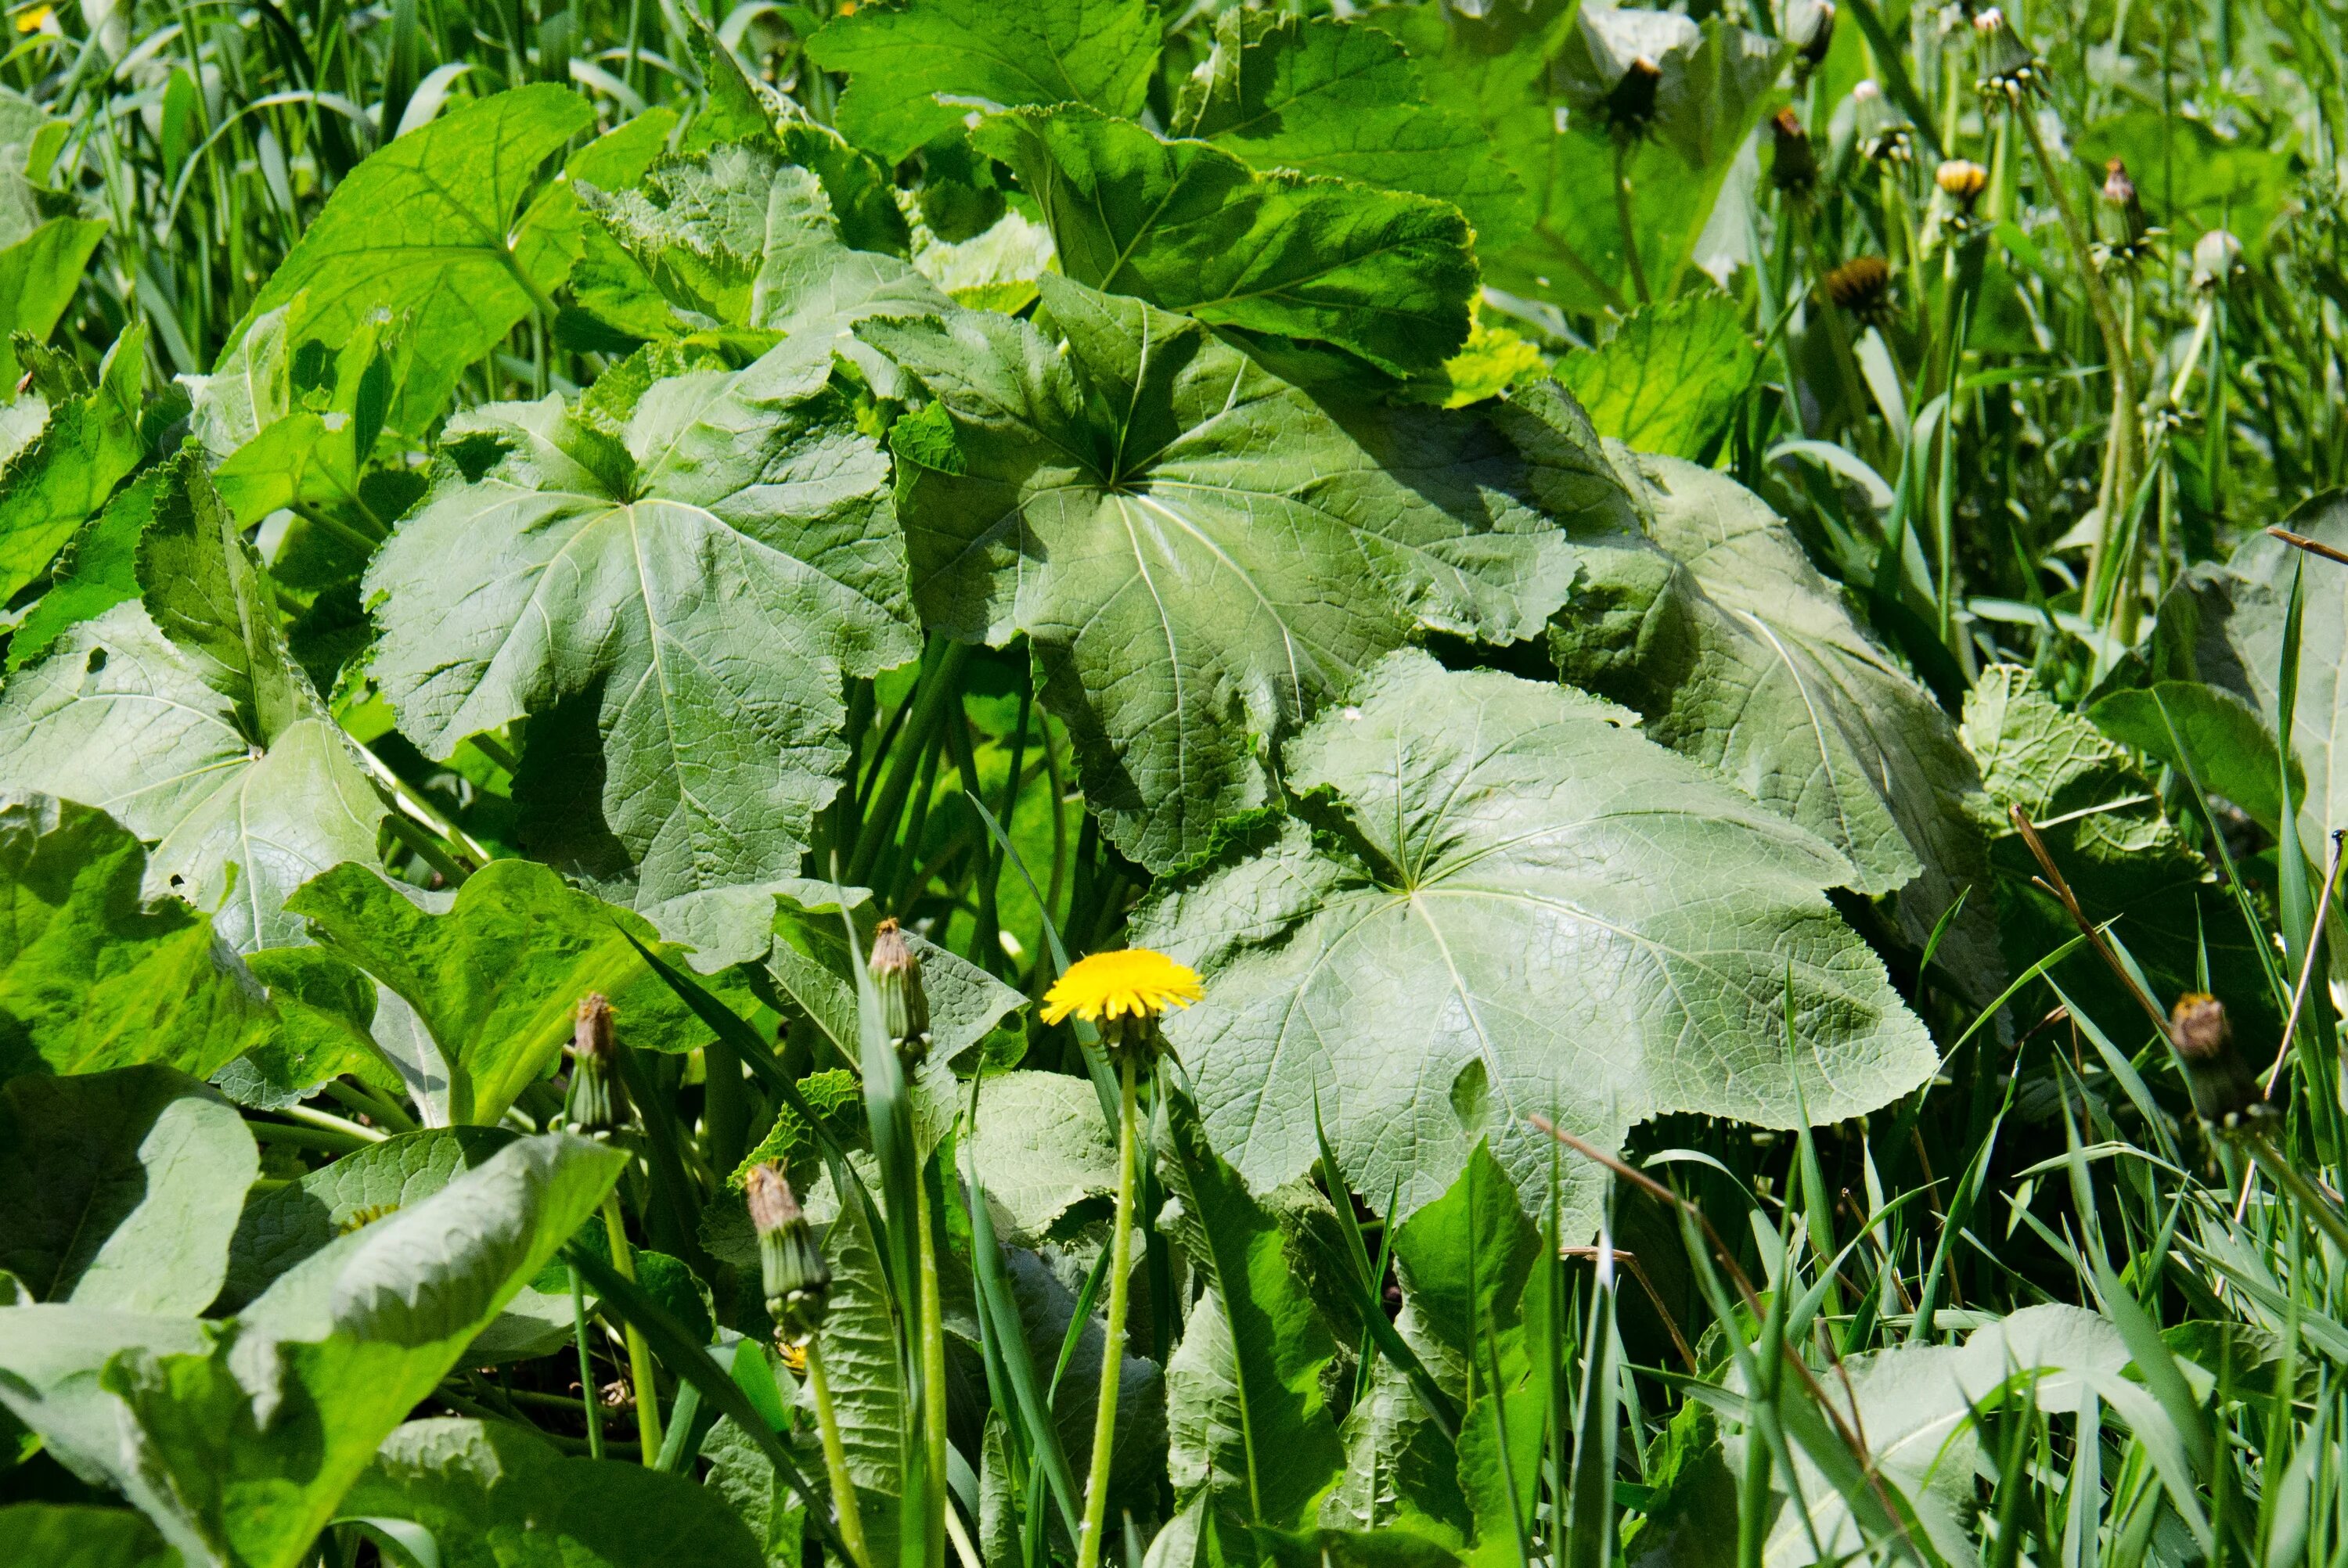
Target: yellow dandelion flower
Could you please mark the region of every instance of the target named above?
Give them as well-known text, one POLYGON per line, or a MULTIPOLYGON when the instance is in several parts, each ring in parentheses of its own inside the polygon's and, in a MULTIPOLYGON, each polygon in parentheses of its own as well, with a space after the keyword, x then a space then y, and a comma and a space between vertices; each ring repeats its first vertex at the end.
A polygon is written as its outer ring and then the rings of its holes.
POLYGON ((1204 997, 1201 978, 1192 969, 1152 950, 1134 948, 1088 956, 1071 966, 1046 992, 1043 1018, 1047 1024, 1058 1024, 1072 1014, 1088 1022, 1154 1017, 1170 1008, 1186 1008, 1204 997))
POLYGON ((38 5, 19 13, 15 18, 15 29, 18 33, 29 35, 41 29, 53 15, 54 7, 47 5, 38 5))

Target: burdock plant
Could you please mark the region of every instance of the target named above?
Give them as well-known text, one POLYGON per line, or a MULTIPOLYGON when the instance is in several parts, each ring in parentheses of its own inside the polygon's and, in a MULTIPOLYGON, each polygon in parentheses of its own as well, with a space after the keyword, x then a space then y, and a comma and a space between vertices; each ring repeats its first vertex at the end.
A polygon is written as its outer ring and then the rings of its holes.
POLYGON ((1158 1020, 1169 1008, 1186 1008, 1204 996, 1197 972, 1153 950, 1136 948, 1090 956, 1071 966, 1047 992, 1042 1017, 1055 1025, 1073 1016, 1097 1027, 1102 1044, 1119 1078, 1118 1170, 1110 1245, 1109 1299, 1078 1559, 1079 1568, 1097 1568, 1101 1555, 1121 1367, 1126 1339, 1131 1265, 1130 1241, 1138 1144, 1137 1080, 1139 1071, 1153 1068, 1163 1045, 1158 1020))

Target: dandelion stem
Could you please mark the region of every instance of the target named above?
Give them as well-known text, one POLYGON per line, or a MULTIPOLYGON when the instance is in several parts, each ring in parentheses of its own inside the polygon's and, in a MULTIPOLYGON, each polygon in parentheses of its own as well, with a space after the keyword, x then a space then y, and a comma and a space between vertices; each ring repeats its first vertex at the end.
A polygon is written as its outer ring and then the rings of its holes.
MULTIPOLYGON (((652 1358, 647 1344, 633 1321, 623 1325, 643 1463, 653 1466, 661 1449, 661 1427, 652 1358)), ((631 1246, 626 1236, 616 1193, 606 1194, 602 1210, 615 1271, 633 1284, 636 1279, 631 1246)))
POLYGON ((806 1371, 814 1403, 829 1481, 832 1491, 839 1536, 859 1568, 870 1568, 870 1559, 865 1538, 857 1492, 848 1465, 819 1336, 810 1336, 806 1346, 806 1371))
POLYGON ((1130 1050, 1121 1053, 1118 1174, 1111 1242, 1110 1290, 1079 1554, 1079 1568, 1097 1568, 1101 1558, 1122 1362, 1126 1340, 1131 1262, 1130 1240, 1138 1153, 1138 1123, 1135 1067, 1130 1050))

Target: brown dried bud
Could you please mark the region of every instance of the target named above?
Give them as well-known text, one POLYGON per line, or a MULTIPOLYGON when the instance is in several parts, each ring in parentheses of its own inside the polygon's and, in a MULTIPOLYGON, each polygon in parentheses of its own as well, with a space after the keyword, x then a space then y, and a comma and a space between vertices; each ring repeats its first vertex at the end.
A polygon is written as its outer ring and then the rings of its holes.
POLYGON ((2136 259, 2147 251, 2150 231, 2137 187, 2127 174, 2123 159, 2116 157, 2109 159, 2098 213, 2098 228, 2102 235, 2104 253, 2125 260, 2136 259))

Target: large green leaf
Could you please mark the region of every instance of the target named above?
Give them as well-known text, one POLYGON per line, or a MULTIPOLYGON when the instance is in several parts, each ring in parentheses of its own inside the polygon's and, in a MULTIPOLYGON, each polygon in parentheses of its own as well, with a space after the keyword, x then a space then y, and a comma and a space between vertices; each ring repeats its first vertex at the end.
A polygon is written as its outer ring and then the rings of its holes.
POLYGON ((214 935, 211 920, 176 897, 144 898, 148 855, 133 835, 99 811, 51 798, 33 795, 0 801, 0 1081, 26 1073, 75 1074, 149 1062, 170 1065, 204 1078, 269 1035, 272 1020, 262 989, 214 935))
POLYGON ((1283 172, 1257 173, 1238 157, 1206 142, 1162 139, 1142 127, 1078 107, 994 115, 972 135, 979 149, 1009 164, 1045 211, 1065 274, 1079 282, 1189 313, 1210 324, 1271 338, 1331 345, 1379 372, 1398 377, 1439 364, 1466 342, 1478 279, 1467 224, 1457 208, 1422 197, 1283 172))
POLYGON ((990 313, 954 312, 940 322, 867 323, 858 330, 922 382, 942 413, 897 426, 916 600, 933 630, 1002 645, 1024 631, 1046 678, 1044 699, 1075 732, 1086 797, 1119 848, 1156 869, 1195 856, 1231 816, 1271 802, 1266 765, 1276 741, 1420 627, 1504 642, 1529 636, 1564 597, 1576 560, 1570 535, 1522 500, 1522 465, 1486 422, 1467 412, 1406 408, 1337 417, 1189 321, 1046 276, 1043 296, 1066 352, 1033 327, 990 313))
POLYGON ((283 910, 285 895, 320 870, 347 860, 373 861, 383 806, 354 752, 291 654, 276 618, 273 589, 191 453, 174 458, 136 554, 141 602, 121 604, 59 636, 41 661, 14 674, 0 695, 0 781, 98 804, 155 845, 146 869, 149 892, 175 891, 201 907, 213 907, 219 933, 242 951, 302 940, 299 920, 283 910))
POLYGON ((1426 103, 1405 50, 1390 34, 1339 20, 1233 9, 1217 17, 1211 54, 1183 87, 1172 126, 1179 135, 1212 141, 1262 169, 1282 168, 1428 196, 1458 206, 1474 224, 1478 245, 1503 249, 1520 239, 1530 220, 1529 195, 1516 175, 1492 158, 1484 131, 1471 118, 1426 103))
POLYGON ((425 1201, 341 1238, 285 1276, 240 1317, 222 1326, 73 1306, 31 1306, 0 1311, 0 1401, 77 1472, 113 1483, 150 1517, 191 1564, 294 1568, 382 1441, 456 1364, 474 1337, 594 1211, 626 1160, 621 1152, 559 1135, 520 1140, 425 1201))
POLYGON ((338 343, 379 310, 407 319, 417 362, 389 420, 396 429, 423 430, 468 366, 491 351, 562 282, 562 269, 552 248, 523 244, 530 233, 515 222, 545 160, 594 120, 589 102, 565 87, 540 83, 450 108, 428 125, 388 142, 345 178, 259 293, 229 343, 223 360, 262 318, 306 292, 305 327, 322 340, 338 343))
MULTIPOLYGON (((1403 1326, 1461 1411, 1455 1474, 1457 1492, 1472 1518, 1478 1562, 1511 1561, 1522 1530, 1530 1529, 1550 1399, 1546 1378, 1535 1376, 1540 1347, 1536 1327, 1548 1319, 1547 1274, 1535 1267, 1541 1243, 1517 1187, 1484 1143, 1477 1145, 1450 1189, 1398 1229, 1394 1253, 1410 1316, 1403 1326)), ((1442 1510, 1456 1493, 1423 1476, 1403 1518, 1405 1528, 1447 1518, 1442 1510)), ((1408 1478, 1407 1468, 1395 1467, 1396 1481, 1408 1478)))
POLYGON ((763 947, 763 924, 725 935, 695 928, 695 903, 796 876, 815 812, 831 798, 846 753, 839 738, 842 674, 870 675, 918 652, 884 456, 827 384, 829 354, 808 367, 764 359, 740 373, 700 370, 654 383, 612 436, 554 400, 486 407, 455 423, 452 443, 463 461, 445 461, 431 493, 378 554, 366 579, 381 630, 371 670, 417 745, 447 757, 469 735, 532 717, 530 748, 515 788, 531 849, 673 934, 739 959, 763 947))
POLYGON ((441 1418, 410 1422, 394 1431, 344 1501, 343 1512, 358 1517, 400 1519, 421 1524, 439 1544, 441 1568, 648 1568, 654 1564, 706 1564, 710 1568, 761 1568, 761 1554, 746 1528, 721 1499, 688 1479, 633 1462, 564 1456, 519 1426, 441 1418))
POLYGON ((8 236, 0 249, 0 386, 13 390, 23 371, 13 340, 20 333, 36 341, 46 340, 72 301, 91 255, 108 232, 108 224, 96 219, 65 216, 53 218, 19 237, 8 236))
POLYGON ((293 1568, 386 1436, 435 1386, 504 1306, 593 1212, 625 1161, 622 1152, 557 1135, 520 1141, 422 1204, 367 1226, 280 1281, 202 1356, 129 1352, 110 1364, 101 1381, 129 1408, 142 1460, 170 1477, 177 1524, 216 1552, 254 1568, 293 1568))
POLYGON ((146 336, 143 326, 132 326, 108 353, 96 386, 52 406, 42 431, 0 469, 0 593, 11 597, 41 576, 59 550, 146 454, 140 425, 146 336))
MULTIPOLYGON (((2096 701, 2086 715, 2103 733, 2169 765, 2187 769, 2202 790, 2231 802, 2271 834, 2279 831, 2284 779, 2273 735, 2257 711, 2235 692, 2191 681, 2161 681, 2149 687, 2116 690, 2096 701)), ((2308 799, 2302 771, 2294 756, 2291 789, 2295 799, 2308 799)))
MULTIPOLYGON (((452 1122, 494 1124, 525 1086, 548 1073, 572 1030, 575 1006, 590 991, 610 999, 619 1038, 634 1049, 675 1052, 693 1050, 707 1036, 693 1012, 644 963, 629 938, 652 945, 655 935, 645 920, 568 886, 556 872, 530 861, 494 860, 449 894, 422 893, 355 864, 337 867, 299 889, 287 905, 328 950, 360 968, 412 1008, 445 1072, 445 1112, 452 1122)), ((411 1085, 420 1104, 442 1102, 433 1084, 411 1085)))
POLYGON ((1745 331, 1742 312, 1725 294, 1710 292, 1634 312, 1597 348, 1566 355, 1558 365, 1559 379, 1580 399, 1599 434, 1651 455, 1696 458, 1742 395, 1757 357, 1745 331))
POLYGON ((9 640, 6 668, 12 671, 37 660, 64 630, 139 597, 136 568, 137 546, 168 480, 167 470, 152 466, 118 492, 99 514, 75 534, 53 562, 51 583, 9 640))
MULTIPOLYGON (((634 302, 613 324, 656 335, 727 328, 785 335, 792 344, 767 367, 777 374, 786 363, 809 368, 826 364, 836 346, 886 371, 886 364, 844 334, 856 321, 873 314, 921 315, 944 305, 944 296, 910 264, 895 255, 852 248, 845 241, 826 186, 816 171, 782 160, 771 138, 762 138, 662 162, 650 170, 639 188, 613 194, 583 188, 581 194, 612 241, 624 251, 659 298, 634 302)), ((608 312, 599 296, 582 290, 582 307, 608 312)))
POLYGON ((966 1132, 970 1157, 983 1183, 997 1233, 1016 1245, 1035 1245, 1068 1208, 1114 1190, 1117 1173, 1115 1134, 1103 1120, 1097 1091, 1089 1081, 1061 1072, 1015 1071, 988 1077, 980 1091, 978 1121, 966 1132))
POLYGON ((139 1066, 69 1078, 19 1077, 0 1087, 0 1265, 43 1301, 70 1301, 139 1313, 200 1314, 219 1292, 239 1211, 259 1169, 256 1145, 234 1108, 203 1084, 165 1066, 139 1066))
POLYGON ((1208 1130, 1187 1095, 1169 1094, 1159 1129, 1160 1176, 1179 1206, 1170 1232, 1207 1290, 1186 1317, 1183 1337, 1166 1367, 1169 1448, 1167 1469, 1180 1504, 1202 1499, 1251 1522, 1282 1528, 1310 1522, 1321 1499, 1338 1480, 1344 1455, 1322 1381, 1339 1354, 1336 1342, 1299 1276, 1281 1225, 1250 1192, 1246 1180, 1210 1144, 1208 1130))
MULTIPOLYGON (((1543 1112, 1601 1148, 1618 1149, 1629 1126, 1663 1110, 1694 1111, 1780 1126, 1857 1115, 1919 1085, 1938 1061, 1926 1030, 1891 989, 1879 959, 1838 919, 1821 891, 1852 876, 1834 849, 1631 729, 1629 713, 1576 692, 1487 671, 1447 673, 1424 653, 1389 655, 1344 708, 1326 712, 1286 749, 1290 783, 1302 797, 1329 791, 1331 838, 1293 822, 1256 855, 1160 896, 1138 917, 1135 936, 1201 968, 1208 998, 1169 1023, 1218 1142, 1260 1185, 1301 1173, 1316 1158, 1315 1104, 1353 1184, 1372 1194, 1397 1191, 1406 1214, 1440 1195, 1485 1138, 1530 1204, 1547 1191, 1550 1149, 1524 1119, 1543 1112)), ((1599 1180, 1581 1162, 1565 1171, 1567 1230, 1594 1224, 1599 1180)))
POLYGON ((458 1173, 486 1162, 513 1138, 502 1128, 466 1126, 434 1129, 398 1135, 352 1152, 297 1179, 253 1195, 244 1204, 228 1247, 226 1273, 219 1298, 230 1309, 241 1308, 285 1271, 355 1229, 411 1205, 441 1190, 458 1173))
POLYGON ((143 1518, 129 1510, 60 1504, 23 1503, 0 1509, 0 1561, 49 1568, 180 1568, 180 1561, 143 1518))
POLYGON ((1158 54, 1162 23, 1149 0, 1040 0, 1010 7, 980 0, 915 0, 901 8, 868 7, 835 19, 808 42, 808 54, 827 69, 850 73, 852 79, 839 106, 839 127, 849 138, 894 163, 940 134, 960 129, 972 100, 1007 107, 1076 102, 1122 117, 1141 109, 1158 54))
MULTIPOLYGON (((1762 501, 1725 477, 1677 460, 1619 454, 1655 549, 1593 553, 1588 577, 1551 630, 1552 647, 1569 681, 1641 712, 1648 736, 1696 760, 1838 849, 1854 866, 1853 889, 1871 896, 1895 893, 1901 934, 1921 949, 1944 913, 1971 889, 1968 912, 1944 937, 1939 958, 1987 1003, 2002 984, 1975 768, 1940 705, 1860 629, 1783 522, 1762 501)), ((1557 415, 1554 395, 1527 398, 1528 407, 1557 415)))
MULTIPOLYGON (((2120 747, 2037 689, 2027 670, 2002 664, 1985 671, 1967 697, 1961 735, 1979 764, 1998 896, 1999 932, 2010 966, 2020 970, 2077 933, 2066 912, 2040 884, 2041 866, 2005 815, 2015 805, 2026 811, 2089 919, 2116 922, 2112 930, 2143 970, 2160 1006, 2200 987, 2198 973, 2206 949, 2211 990, 2225 1003, 2246 1049, 2255 1056, 2260 1036, 2271 1046, 2281 1027, 2252 935, 2211 868, 2166 816, 2157 793, 2120 747)), ((2134 1030, 2144 1015, 2100 957, 2083 948, 2052 970, 2054 979, 2106 1029, 2134 1030)))

